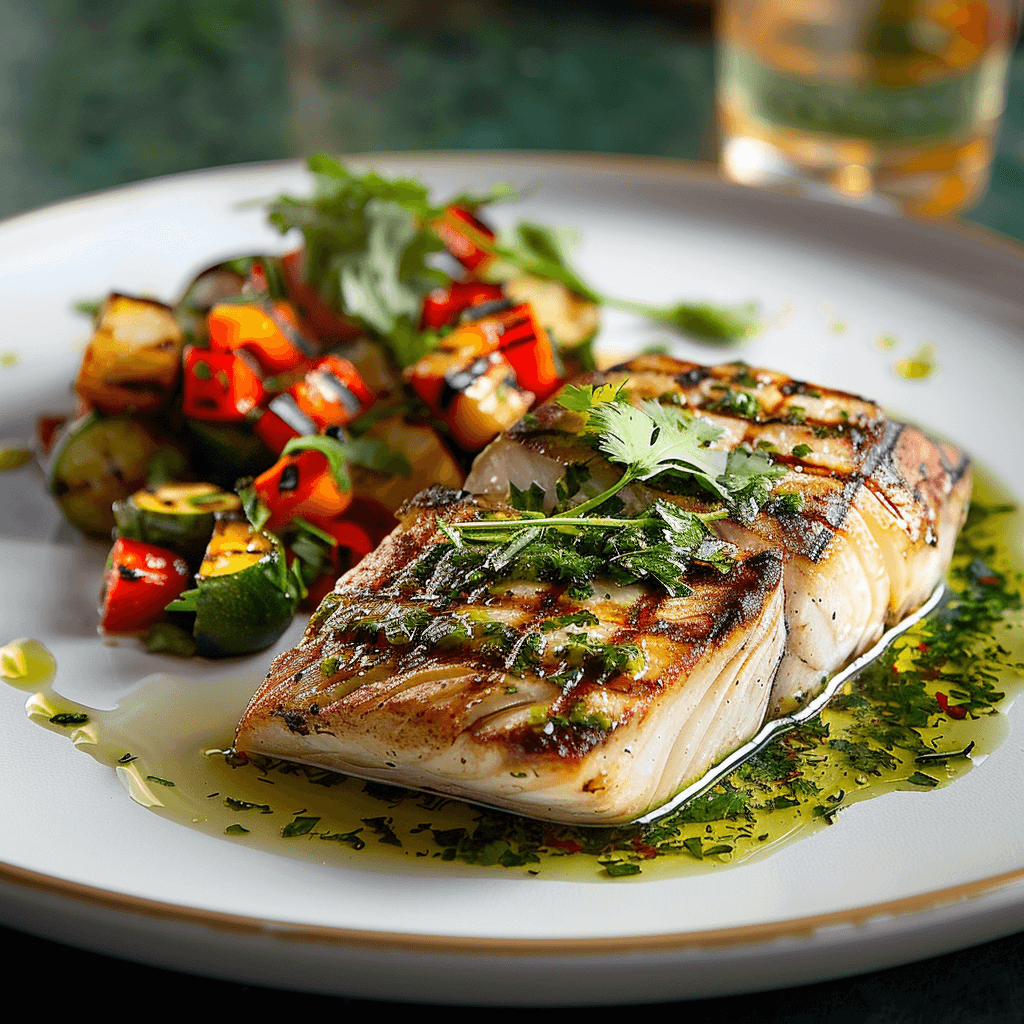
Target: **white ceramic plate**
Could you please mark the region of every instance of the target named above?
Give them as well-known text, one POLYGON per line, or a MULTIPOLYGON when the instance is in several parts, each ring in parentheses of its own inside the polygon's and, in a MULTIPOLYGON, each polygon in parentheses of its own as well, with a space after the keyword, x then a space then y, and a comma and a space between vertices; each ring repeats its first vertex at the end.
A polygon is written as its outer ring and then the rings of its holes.
MULTIPOLYGON (((0 917, 7 924, 113 954, 232 979, 343 994, 451 1002, 526 1004, 628 1002, 724 993, 824 979, 951 950, 1024 928, 1024 818, 1011 809, 1024 807, 1024 716, 1012 708, 1010 738, 989 758, 952 786, 926 793, 898 793, 850 807, 835 826, 751 864, 697 876, 628 884, 560 881, 466 872, 440 877, 306 863, 244 848, 176 825, 131 804, 110 771, 25 719, 22 694, 0 687, 0 917)), ((1024 434, 1024 252, 992 238, 731 187, 677 163, 636 159, 488 154, 387 156, 373 162, 382 169, 423 175, 440 195, 501 180, 534 187, 526 201, 499 214, 577 226, 583 234, 579 262, 586 276, 608 292, 657 301, 687 296, 734 303, 756 298, 778 321, 742 351, 745 360, 863 394, 950 436, 985 461, 1017 495, 1024 495, 1019 448, 1024 434), (935 345, 940 371, 927 381, 906 381, 891 372, 893 359, 924 342, 935 345), (880 333, 901 339, 896 354, 874 346, 880 333)), ((254 208, 239 209, 239 201, 309 188, 303 169, 291 163, 180 175, 54 206, 0 224, 0 290, 5 330, 0 349, 18 352, 17 365, 0 367, 0 437, 18 435, 39 411, 65 408, 87 324, 70 312, 71 301, 117 290, 173 297, 195 269, 220 257, 282 244, 254 208)), ((95 635, 95 594, 102 553, 79 542, 60 523, 31 468, 0 477, 0 641, 27 634, 51 645, 61 667, 59 688, 73 698, 109 708, 132 683, 168 665, 129 646, 105 647, 95 635)), ((661 335, 624 315, 606 316, 604 340, 626 350, 661 335)), ((680 354, 714 362, 715 351, 682 343, 680 354)), ((196 666, 197 679, 239 669, 196 666)))

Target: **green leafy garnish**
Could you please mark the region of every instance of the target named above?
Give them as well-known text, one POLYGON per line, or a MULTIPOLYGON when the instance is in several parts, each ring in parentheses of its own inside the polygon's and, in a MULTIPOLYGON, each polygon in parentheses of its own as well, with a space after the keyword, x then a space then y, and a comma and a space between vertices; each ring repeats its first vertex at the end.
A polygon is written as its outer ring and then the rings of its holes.
POLYGON ((431 287, 448 284, 448 276, 430 266, 427 258, 444 247, 429 222, 442 212, 430 203, 426 186, 409 179, 389 180, 372 171, 361 176, 354 173, 329 156, 318 154, 308 160, 315 182, 315 194, 309 201, 283 195, 269 205, 269 220, 283 233, 297 228, 305 239, 306 277, 330 307, 356 319, 386 343, 400 366, 412 364, 426 349, 428 340, 418 332, 417 325, 423 297, 431 287))
POLYGON ((254 487, 252 478, 245 478, 236 484, 238 496, 241 500, 243 512, 253 529, 258 531, 262 530, 271 517, 270 509, 259 499, 254 487))
POLYGON ((320 434, 294 437, 287 442, 281 453, 282 457, 297 452, 309 450, 320 452, 327 460, 329 470, 336 485, 342 492, 351 490, 351 479, 346 465, 348 453, 347 445, 333 436, 320 434))
POLYGON ((195 613, 198 607, 198 600, 200 592, 198 588, 184 591, 174 600, 164 607, 166 611, 195 613))
POLYGON ((735 306, 721 305, 709 303, 681 303, 665 306, 661 306, 629 300, 606 297, 605 304, 631 312, 701 340, 724 343, 738 343, 753 335, 760 328, 758 304, 752 302, 735 306))
MULTIPOLYGON (((623 386, 569 386, 557 401, 586 420, 583 435, 612 463, 624 468, 618 480, 599 494, 548 516, 543 515, 545 493, 538 487, 525 492, 512 487, 509 502, 523 515, 443 524, 442 531, 456 549, 492 544, 490 551, 464 550, 451 561, 469 569, 469 581, 518 573, 518 577, 550 580, 569 585, 574 596, 586 596, 590 581, 602 574, 621 581, 654 581, 671 595, 690 593, 682 579, 692 561, 701 561, 727 573, 735 562, 732 547, 714 538, 707 525, 730 514, 742 521, 751 521, 770 498, 773 485, 787 470, 772 464, 769 452, 741 447, 728 453, 708 447, 722 434, 719 427, 686 411, 647 400, 637 407, 628 403, 623 386), (602 506, 610 510, 618 492, 634 481, 661 483, 667 478, 682 479, 716 498, 720 507, 712 512, 694 513, 659 499, 634 518, 594 512, 602 506)), ((558 488, 560 498, 578 492, 579 482, 558 488)))
POLYGON ((80 725, 88 723, 89 719, 88 715, 83 713, 74 713, 66 712, 64 713, 57 713, 49 718, 49 723, 64 727, 68 727, 74 725, 80 725))
POLYGON ((290 439, 282 451, 282 455, 308 450, 318 451, 326 457, 329 469, 336 484, 343 491, 351 490, 351 480, 348 470, 348 463, 362 466, 389 475, 411 476, 412 467, 404 453, 395 451, 381 438, 366 436, 351 438, 340 432, 336 434, 308 435, 290 439))
POLYGON ((290 838, 309 834, 320 821, 320 817, 316 816, 312 816, 296 815, 293 821, 289 823, 282 828, 281 834, 283 838, 290 838))
POLYGON ((573 292, 593 302, 602 302, 602 296, 586 283, 572 265, 568 252, 575 241, 576 233, 569 229, 551 227, 523 221, 500 233, 492 251, 500 263, 490 269, 491 274, 507 274, 510 268, 531 276, 560 282, 573 292))

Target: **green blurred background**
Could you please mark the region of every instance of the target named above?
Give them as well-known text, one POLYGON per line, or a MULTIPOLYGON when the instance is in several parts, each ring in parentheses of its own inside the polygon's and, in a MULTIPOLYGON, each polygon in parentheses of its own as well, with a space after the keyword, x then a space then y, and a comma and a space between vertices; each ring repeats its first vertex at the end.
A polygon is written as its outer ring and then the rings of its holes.
MULTIPOLYGON (((57 199, 147 177, 209 166, 304 155, 317 150, 347 153, 384 150, 513 148, 605 151, 715 160, 713 99, 712 5, 694 0, 550 2, 518 0, 0 0, 0 215, 7 215, 57 199)), ((1024 52, 1018 48, 991 189, 969 218, 1024 239, 1024 52)))

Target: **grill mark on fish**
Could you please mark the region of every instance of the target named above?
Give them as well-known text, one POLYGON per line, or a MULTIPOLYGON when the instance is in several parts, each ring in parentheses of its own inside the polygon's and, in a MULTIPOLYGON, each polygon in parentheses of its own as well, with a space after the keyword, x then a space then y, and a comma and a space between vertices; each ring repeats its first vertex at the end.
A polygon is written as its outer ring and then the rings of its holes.
MULTIPOLYGON (((626 743, 642 751, 644 732, 665 714, 664 702, 676 688, 685 702, 734 681, 718 681, 714 665, 725 665, 748 643, 775 663, 782 649, 781 560, 775 551, 740 559, 734 580, 697 567, 687 577, 693 596, 672 598, 658 588, 595 581, 593 596, 583 601, 572 599, 563 584, 507 583, 475 601, 472 594, 437 596, 410 570, 441 536, 436 520, 477 517, 486 506, 434 492, 401 511, 401 527, 372 555, 340 581, 296 648, 278 658, 239 724, 238 747, 415 785, 425 763, 444 763, 443 776, 457 769, 464 782, 430 780, 428 788, 457 793, 491 793, 493 803, 558 819, 623 820, 677 782, 644 771, 628 784, 616 780, 611 751, 626 743), (427 613, 425 631, 451 623, 472 609, 499 624, 507 642, 489 647, 475 627, 470 638, 446 642, 386 643, 384 625, 400 632, 406 616, 427 613), (618 663, 576 662, 564 637, 580 631, 600 646, 634 644, 645 654, 645 665, 619 669, 618 663), (541 624, 585 609, 599 619, 597 627, 560 626, 545 633, 541 624), (536 645, 537 660, 511 665, 528 640, 536 645), (607 727, 589 723, 588 714, 610 714, 607 727), (519 778, 525 770, 531 782, 506 785, 501 779, 519 778), (530 712, 537 704, 546 709, 538 726, 530 712), (338 659, 325 676, 319 667, 327 657, 338 659), (566 675, 561 689, 549 675, 554 671, 566 675), (505 767, 481 776, 485 763, 505 767), (384 744, 388 755, 366 753, 384 744), (309 707, 318 707, 314 724, 309 707)), ((760 722, 768 698, 767 691, 745 697, 745 734, 760 722)))
MULTIPOLYGON (((655 586, 617 587, 597 580, 592 598, 576 602, 562 585, 540 582, 460 583, 452 549, 435 548, 437 516, 459 521, 501 507, 510 480, 523 490, 540 481, 550 503, 565 465, 586 462, 594 485, 608 486, 621 473, 578 436, 583 418, 549 401, 480 455, 466 484, 485 496, 475 499, 435 487, 400 511, 400 529, 339 582, 296 649, 279 658, 238 726, 238 747, 471 798, 542 817, 595 822, 628 820, 699 774, 757 729, 767 710, 809 696, 822 678, 871 644, 889 616, 901 616, 921 602, 945 568, 969 493, 969 461, 952 446, 936 443, 915 428, 888 421, 877 406, 856 396, 735 363, 711 368, 654 355, 578 379, 577 384, 627 383, 631 401, 650 397, 706 417, 724 430, 717 447, 770 442, 787 473, 778 488, 802 495, 799 512, 769 505, 751 524, 721 519, 713 528, 741 549, 736 565, 727 575, 696 565, 685 576, 694 594, 674 599, 655 586), (586 608, 599 622, 581 630, 598 645, 637 645, 646 665, 620 670, 618 660, 590 664, 590 647, 567 644, 568 630, 542 631, 541 623, 586 608), (363 637, 354 620, 379 616, 398 637, 408 616, 428 617, 405 644, 388 644, 383 629, 363 637), (490 620, 503 641, 488 644, 480 625, 440 642, 451 625, 471 611, 490 620), (731 387, 754 394, 759 404, 740 401, 741 417, 720 400, 731 387), (317 667, 325 656, 338 656, 336 671, 323 678, 317 667), (288 729, 286 715, 307 734, 288 729)), ((637 482, 619 493, 631 512, 660 497, 695 512, 712 507, 699 493, 670 494, 637 482)))
MULTIPOLYGON (((704 367, 667 356, 642 356, 604 372, 588 374, 585 384, 625 384, 630 401, 653 400, 705 417, 725 432, 712 448, 773 444, 773 460, 788 471, 776 490, 799 493, 803 504, 796 513, 768 504, 751 524, 720 522, 713 529, 745 550, 780 549, 785 557, 789 648, 776 682, 780 701, 806 699, 823 676, 841 667, 892 624, 922 602, 940 580, 966 509, 970 485, 970 460, 953 446, 935 441, 916 428, 888 419, 877 405, 856 395, 792 379, 774 371, 734 364, 704 367), (860 576, 849 583, 858 590, 859 614, 871 617, 855 622, 837 602, 839 566, 860 576), (835 610, 828 629, 803 624, 811 606, 835 610), (753 397, 733 407, 725 399, 737 391, 753 397), (849 558, 852 544, 865 545, 864 558, 849 558)), ((466 486, 500 497, 503 476, 529 488, 524 472, 515 468, 515 444, 527 455, 536 451, 526 424, 514 436, 499 440, 477 459, 466 486)), ((545 484, 578 455, 581 443, 571 435, 582 428, 582 419, 550 402, 535 414, 546 430, 543 455, 552 463, 536 464, 545 484), (569 437, 554 436, 560 425, 569 437)), ((712 505, 698 495, 659 492, 657 480, 619 492, 632 512, 659 497, 693 511, 708 511, 712 505)), ((621 471, 591 452, 595 482, 608 487, 621 471)))

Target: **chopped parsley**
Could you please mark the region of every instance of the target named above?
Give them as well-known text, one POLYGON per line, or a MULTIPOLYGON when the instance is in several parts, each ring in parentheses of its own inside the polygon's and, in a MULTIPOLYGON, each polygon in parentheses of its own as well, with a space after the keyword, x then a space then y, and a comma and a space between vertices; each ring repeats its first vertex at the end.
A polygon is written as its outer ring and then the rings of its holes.
MULTIPOLYGON (((623 385, 568 386, 558 400, 563 406, 585 418, 584 435, 612 464, 623 468, 618 480, 600 493, 545 517, 546 493, 534 482, 528 491, 510 488, 510 505, 522 514, 519 518, 497 517, 439 524, 454 551, 442 551, 421 560, 419 581, 440 583, 439 570, 447 587, 456 582, 456 570, 462 570, 462 591, 489 580, 513 578, 566 584, 572 597, 583 600, 592 593, 591 582, 601 576, 622 584, 637 582, 657 584, 673 597, 691 592, 683 578, 693 562, 703 562, 727 573, 734 562, 733 548, 714 537, 707 524, 731 514, 742 521, 752 520, 769 499, 775 483, 787 470, 773 464, 767 450, 739 448, 727 453, 708 447, 722 433, 718 427, 685 411, 648 401, 637 407, 629 404, 623 385), (659 486, 667 477, 689 481, 720 507, 708 513, 689 512, 659 498, 633 518, 610 512, 620 490, 636 480, 659 486)), ((560 505, 577 494, 590 473, 583 464, 573 464, 557 487, 560 505)))

